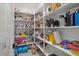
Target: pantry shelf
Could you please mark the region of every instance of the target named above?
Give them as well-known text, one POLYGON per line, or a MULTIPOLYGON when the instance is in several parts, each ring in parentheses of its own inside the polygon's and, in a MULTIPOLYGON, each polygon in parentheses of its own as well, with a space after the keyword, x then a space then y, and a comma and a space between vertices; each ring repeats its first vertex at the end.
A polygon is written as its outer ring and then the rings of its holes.
POLYGON ((38 28, 40 27, 33 27, 36 29, 43 29, 45 27, 38 28))
POLYGON ((26 27, 22 28, 18 27, 15 29, 35 29, 32 27, 26 27))
POLYGON ((63 48, 59 47, 61 46, 55 45, 54 45, 48 41, 45 40, 45 42, 53 47, 58 49, 66 53, 71 56, 77 56, 69 52, 63 48))
POLYGON ((77 26, 76 24, 78 21, 78 19, 74 19, 78 17, 79 17, 79 7, 79 3, 73 3, 75 4, 71 3, 46 3, 39 6, 39 7, 34 14, 30 14, 30 15, 26 13, 23 14, 21 11, 22 14, 21 15, 18 11, 19 15, 16 12, 15 17, 15 21, 14 19, 15 25, 15 40, 16 40, 18 40, 16 39, 21 40, 17 38, 23 38, 25 41, 25 38, 27 43, 25 44, 24 45, 25 42, 22 42, 24 43, 20 45, 15 41, 15 44, 17 44, 17 46, 21 46, 26 45, 33 44, 38 47, 39 51, 38 49, 38 52, 41 51, 39 54, 41 53, 43 55, 48 56, 52 56, 56 55, 61 56, 76 56, 76 54, 70 53, 73 51, 71 51, 64 49, 69 47, 65 47, 64 41, 66 40, 68 41, 66 45, 72 43, 70 42, 75 41, 79 39, 79 22, 77 26), (60 45, 61 41, 63 43, 63 47, 60 46, 61 44, 60 45), (53 44, 56 42, 58 44, 53 44), (76 9, 77 7, 78 9, 76 9))
POLYGON ((26 38, 28 37, 17 36, 15 37, 17 38, 21 37, 22 38, 26 38))
POLYGON ((33 44, 35 42, 29 42, 25 44, 15 45, 17 46, 21 46, 33 44))
POLYGON ((62 27, 47 27, 44 29, 50 29, 61 28, 59 29, 64 28, 79 28, 79 26, 64 26, 62 27))
POLYGON ((17 22, 35 22, 32 20, 14 20, 17 22))
POLYGON ((39 39, 40 40, 44 41, 44 39, 38 36, 34 36, 34 37, 39 39))
POLYGON ((79 26, 65 26, 61 27, 45 27, 41 28, 37 27, 33 27, 36 29, 53 29, 60 28, 58 29, 69 28, 79 28, 79 26))
POLYGON ((64 4, 56 10, 49 13, 45 15, 44 16, 44 17, 48 17, 50 15, 56 14, 60 12, 65 11, 78 7, 79 4, 73 3, 75 4, 70 3, 72 4, 68 3, 65 3, 67 4, 64 4), (71 6, 72 6, 72 7, 71 8, 71 6))
POLYGON ((34 44, 46 55, 44 56, 48 56, 48 55, 41 46, 36 43, 34 44))
POLYGON ((30 29, 28 27, 24 28, 17 27, 16 29, 30 29))
POLYGON ((67 51, 69 50, 64 50, 66 49, 59 47, 61 46, 54 45, 52 46, 66 53, 71 56, 77 56, 71 53, 67 51))
POLYGON ((75 3, 74 4, 70 3, 72 4, 68 3, 66 4, 64 4, 56 10, 48 13, 35 20, 36 21, 40 21, 44 19, 42 18, 47 18, 52 15, 55 14, 56 14, 60 12, 65 11, 78 7, 79 4, 75 3), (71 6, 72 6, 72 7, 71 8, 71 6))
POLYGON ((71 53, 67 51, 69 50, 64 50, 66 49, 59 47, 61 46, 55 45, 54 45, 48 41, 43 39, 44 38, 39 37, 35 37, 38 38, 40 40, 41 40, 55 48, 56 48, 64 52, 65 53, 66 53, 71 56, 77 56, 71 53))
POLYGON ((35 19, 35 21, 39 21, 43 20, 43 18, 55 13, 56 12, 58 11, 66 5, 68 4, 64 4, 64 5, 60 7, 56 10, 48 13, 44 15, 37 19, 35 19))
POLYGON ((38 36, 34 36, 40 40, 44 41, 49 44, 52 45, 52 43, 48 42, 50 41, 45 40, 42 38, 38 36))

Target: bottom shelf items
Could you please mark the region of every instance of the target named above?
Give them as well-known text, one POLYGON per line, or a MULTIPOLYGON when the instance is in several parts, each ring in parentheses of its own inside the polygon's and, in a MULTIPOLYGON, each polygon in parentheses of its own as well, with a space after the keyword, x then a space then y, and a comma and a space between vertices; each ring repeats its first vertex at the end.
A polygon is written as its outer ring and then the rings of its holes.
MULTIPOLYGON (((76 56, 76 54, 79 55, 77 53, 75 54, 76 53, 71 53, 71 51, 70 50, 66 50, 66 49, 61 47, 58 45, 54 45, 48 41, 43 39, 44 38, 39 37, 35 37, 39 39, 39 40, 46 41, 44 42, 52 46, 53 48, 52 49, 56 48, 54 49, 57 51, 58 49, 58 53, 60 51, 64 53, 60 54, 62 53, 57 54, 59 53, 56 54, 61 55, 59 54, 63 55, 67 55, 72 56, 76 56)), ((45 53, 47 54, 45 55, 49 55, 46 53, 48 51, 45 52, 46 51, 41 48, 40 49, 44 52, 43 53, 45 53)), ((57 53, 53 50, 52 53, 54 51, 54 53, 57 53)), ((36 45, 38 45, 37 43, 36 45)))
MULTIPOLYGON (((42 48, 39 44, 35 43, 33 43, 38 49, 35 55, 36 56, 79 56, 79 53, 77 53, 71 50, 67 50, 57 45, 53 45, 47 44, 48 45, 44 48, 42 48), (39 51, 39 52, 38 53, 38 51, 39 51), (39 54, 41 55, 38 55, 39 54)), ((20 50, 25 48, 20 48, 19 51, 19 53, 18 53, 15 51, 16 52, 15 55, 23 55, 21 56, 25 55, 24 56, 32 55, 33 56, 31 51, 31 47, 30 49, 28 45, 27 45, 22 46, 27 48, 26 49, 25 51, 20 51, 20 50)), ((31 43, 30 45, 32 45, 31 43)))
POLYGON ((15 56, 45 56, 43 52, 42 50, 41 52, 42 47, 41 49, 40 46, 34 43, 31 44, 19 46, 15 46, 17 47, 14 49, 15 56))
POLYGON ((27 53, 19 54, 19 56, 38 56, 40 55, 37 53, 34 55, 31 53, 31 49, 30 51, 29 49, 27 53))

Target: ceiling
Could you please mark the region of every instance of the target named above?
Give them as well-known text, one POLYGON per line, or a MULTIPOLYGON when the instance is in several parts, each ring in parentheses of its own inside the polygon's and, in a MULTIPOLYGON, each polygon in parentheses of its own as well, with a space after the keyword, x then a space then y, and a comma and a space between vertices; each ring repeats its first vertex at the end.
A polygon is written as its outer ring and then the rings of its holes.
POLYGON ((42 4, 40 3, 16 3, 14 4, 16 11, 27 13, 32 13, 32 14, 36 12, 42 4))

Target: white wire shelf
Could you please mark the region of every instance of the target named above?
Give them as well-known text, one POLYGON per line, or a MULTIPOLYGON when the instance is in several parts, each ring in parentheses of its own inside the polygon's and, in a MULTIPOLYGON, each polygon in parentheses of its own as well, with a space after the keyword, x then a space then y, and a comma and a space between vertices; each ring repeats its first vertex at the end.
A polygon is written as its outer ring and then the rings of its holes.
POLYGON ((43 28, 35 27, 33 28, 37 29, 52 29, 61 28, 59 29, 66 28, 79 28, 79 26, 64 26, 60 27, 41 27, 43 28))
POLYGON ((15 29, 35 29, 32 27, 18 27, 15 29))
POLYGON ((21 44, 16 46, 21 46, 33 44, 35 42, 27 42, 26 44, 21 44))
POLYGON ((48 56, 48 55, 41 46, 36 43, 34 44, 46 55, 44 56, 48 56))
POLYGON ((23 38, 27 38, 29 37, 25 37, 17 35, 18 36, 14 36, 17 38, 22 37, 23 38))
POLYGON ((47 27, 44 29, 49 29, 60 28, 60 29, 63 28, 79 28, 79 26, 64 26, 62 27, 47 27))
POLYGON ((17 22, 34 22, 34 20, 14 20, 17 22))
POLYGON ((66 49, 59 47, 61 46, 55 45, 54 45, 48 41, 43 39, 44 38, 39 37, 35 37, 41 40, 54 47, 66 53, 71 56, 77 56, 69 52, 67 51, 69 50, 64 50, 66 49))

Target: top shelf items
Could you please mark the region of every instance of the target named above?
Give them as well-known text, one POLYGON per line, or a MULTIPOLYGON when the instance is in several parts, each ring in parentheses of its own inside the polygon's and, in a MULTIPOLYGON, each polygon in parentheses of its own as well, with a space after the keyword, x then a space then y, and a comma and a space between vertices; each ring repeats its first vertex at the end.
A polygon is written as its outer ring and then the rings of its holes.
POLYGON ((32 14, 25 13, 19 12, 15 12, 15 17, 16 21, 23 21, 21 22, 25 21, 30 22, 32 21, 33 23, 34 19, 34 15, 32 14))
MULTIPOLYGON (((41 12, 37 14, 40 15, 42 16, 40 16, 36 18, 35 17, 35 22, 37 22, 37 23, 42 21, 42 22, 46 23, 43 25, 45 25, 44 29, 45 27, 48 28, 46 27, 55 28, 53 27, 57 28, 59 27, 62 28, 66 28, 64 27, 68 28, 66 27, 70 28, 68 27, 73 28, 77 28, 75 27, 79 26, 78 15, 79 15, 79 11, 78 6, 79 8, 78 4, 79 5, 78 3, 73 3, 75 4, 71 3, 65 3, 67 4, 63 3, 62 4, 60 3, 49 3, 42 5, 42 9, 40 10, 43 10, 38 12, 41 12), (48 23, 51 23, 52 22, 52 26, 51 24, 47 26, 48 23), (51 20, 52 20, 53 21, 51 21, 51 20), (57 26, 54 26, 55 25, 57 26)), ((35 16, 37 16, 36 13, 35 16)))
MULTIPOLYGON (((44 17, 49 17, 50 15, 56 14, 60 12, 65 11, 66 12, 66 11, 77 7, 79 7, 79 4, 78 3, 67 3, 66 4, 64 3, 64 4, 61 4, 61 6, 56 9, 56 10, 53 10, 53 11, 49 12, 46 14, 40 17, 36 21, 39 21, 41 18, 44 18, 44 17)), ((49 4, 49 5, 51 5, 49 4)), ((43 6, 43 5, 42 5, 43 6)), ((42 8, 43 8, 43 7, 42 8)))

